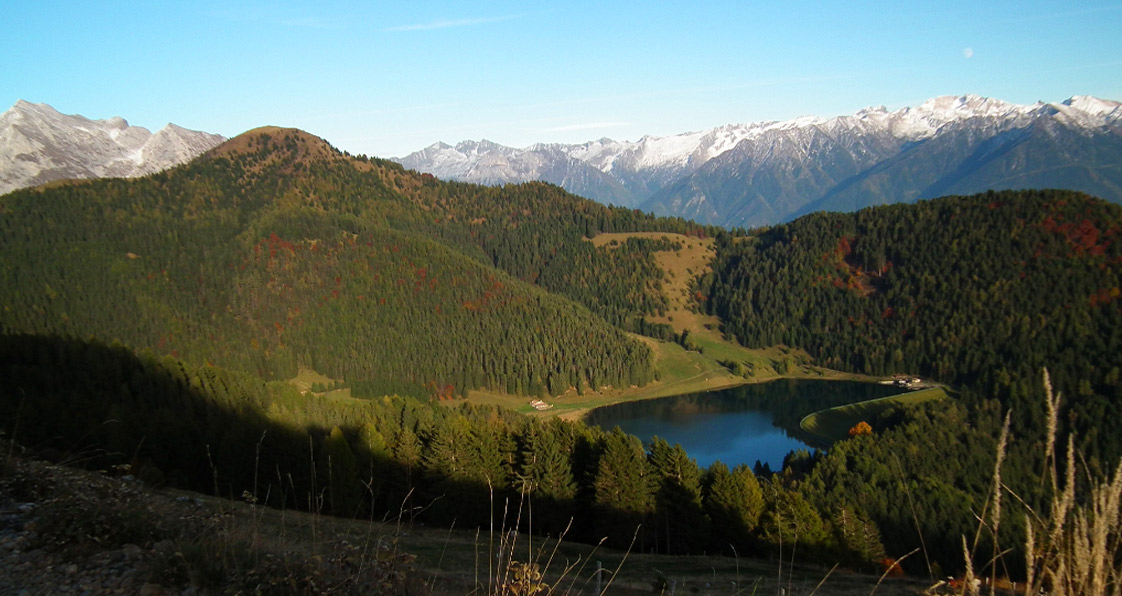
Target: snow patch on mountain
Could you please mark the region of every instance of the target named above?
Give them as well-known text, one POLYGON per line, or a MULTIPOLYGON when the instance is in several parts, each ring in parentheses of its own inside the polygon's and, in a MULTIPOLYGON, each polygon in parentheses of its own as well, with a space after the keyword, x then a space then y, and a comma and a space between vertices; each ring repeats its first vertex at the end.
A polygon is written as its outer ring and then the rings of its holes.
POLYGON ((806 116, 789 120, 726 125, 712 129, 662 137, 645 136, 636 141, 618 141, 606 138, 579 144, 535 144, 521 150, 485 141, 464 141, 454 147, 440 143, 397 160, 406 166, 444 178, 487 184, 519 182, 541 178, 541 171, 550 159, 574 159, 628 182, 640 200, 649 193, 641 192, 643 184, 661 185, 694 172, 704 164, 746 142, 757 142, 785 133, 796 133, 812 129, 836 134, 887 134, 899 140, 914 141, 935 137, 945 127, 973 120, 986 120, 1003 129, 1023 125, 1035 118, 1057 115, 1070 125, 1092 128, 1118 121, 1122 115, 1117 102, 1078 95, 1058 104, 1019 105, 973 94, 932 98, 915 107, 906 107, 890 112, 883 106, 866 108, 851 115, 827 119, 814 116, 806 116))

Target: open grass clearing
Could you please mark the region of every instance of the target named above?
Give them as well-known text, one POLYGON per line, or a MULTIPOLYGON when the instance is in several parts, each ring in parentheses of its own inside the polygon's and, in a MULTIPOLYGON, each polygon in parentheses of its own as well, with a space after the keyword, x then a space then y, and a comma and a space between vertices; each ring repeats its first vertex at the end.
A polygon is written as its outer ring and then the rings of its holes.
POLYGON ((634 233, 608 233, 600 234, 589 240, 597 247, 612 246, 612 242, 623 243, 629 238, 666 239, 679 243, 682 247, 677 250, 655 252, 655 263, 664 271, 662 287, 669 306, 664 315, 647 317, 650 322, 669 324, 678 334, 684 330, 697 331, 708 325, 716 326, 716 319, 692 311, 690 307, 695 303, 695 297, 691 295, 690 287, 693 280, 710 271, 716 252, 713 239, 709 238, 701 239, 685 235, 659 232, 638 232, 634 233))
POLYGON ((710 272, 716 253, 714 240, 710 238, 701 239, 684 235, 659 232, 602 233, 589 240, 598 248, 624 242, 629 238, 667 239, 680 243, 681 249, 655 252, 655 260, 664 273, 662 288, 669 307, 664 316, 647 316, 649 322, 669 324, 677 333, 689 332, 690 342, 708 359, 717 364, 731 362, 744 362, 751 371, 744 376, 746 382, 759 382, 785 377, 872 380, 871 377, 840 372, 809 365, 811 359, 804 351, 780 346, 756 349, 747 348, 725 338, 720 330, 720 322, 717 317, 696 312, 697 296, 689 291, 696 279, 710 272))
POLYGON ((310 394, 321 396, 336 398, 351 398, 351 389, 345 388, 319 392, 313 391, 313 386, 318 385, 325 387, 329 387, 337 381, 306 367, 299 367, 297 376, 286 381, 294 386, 303 394, 310 394))

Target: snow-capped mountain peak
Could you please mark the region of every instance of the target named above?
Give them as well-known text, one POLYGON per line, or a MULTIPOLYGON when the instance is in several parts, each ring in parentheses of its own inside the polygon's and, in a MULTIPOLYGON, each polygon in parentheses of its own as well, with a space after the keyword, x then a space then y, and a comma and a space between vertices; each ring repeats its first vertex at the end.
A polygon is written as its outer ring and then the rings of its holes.
POLYGON ((1063 120, 1072 126, 1087 129, 1093 129, 1102 127, 1122 121, 1122 103, 1086 96, 1075 96, 1058 104, 1046 106, 1055 111, 1057 118, 1063 120))
POLYGON ((958 96, 941 96, 930 99, 915 108, 906 107, 889 114, 887 119, 892 130, 898 135, 914 139, 934 136, 943 126, 975 118, 1004 119, 1017 118, 1028 114, 1037 106, 1022 106, 973 94, 958 96))
POLYGON ((1122 107, 1122 103, 1115 101, 1101 99, 1089 96, 1080 96, 1076 95, 1062 102, 1062 105, 1076 109, 1088 114, 1103 116, 1114 114, 1122 107))
MULTIPOLYGON (((1108 143, 1122 131, 1122 103, 1080 95, 1061 102, 1020 105, 974 94, 937 96, 915 106, 890 110, 884 106, 869 107, 848 115, 826 118, 809 115, 789 120, 734 124, 668 136, 644 136, 632 142, 603 138, 579 144, 536 144, 519 150, 485 141, 433 146, 400 159, 405 166, 445 178, 488 184, 544 180, 603 202, 650 208, 658 212, 731 225, 783 220, 784 214, 778 202, 796 203, 812 199, 791 194, 825 192, 834 184, 862 185, 863 176, 882 177, 877 168, 889 168, 909 147, 943 138, 930 149, 953 153, 959 147, 996 139, 982 151, 988 162, 965 164, 953 175, 971 177, 959 186, 969 188, 985 178, 980 173, 999 156, 1032 135, 1037 122, 1054 135, 1108 143), (768 206, 748 208, 712 207, 722 201, 719 195, 744 187, 755 201, 771 202, 768 206), (722 186, 706 186, 716 177, 721 177, 722 186)), ((922 188, 903 191, 896 201, 943 189, 959 189, 949 179, 935 177, 922 188)), ((1029 184, 1031 174, 1008 165, 995 185, 1029 184)), ((1076 174, 1064 174, 1068 178, 1041 181, 1096 192, 1103 184, 1095 180, 1080 187, 1076 174)), ((1116 162, 1095 171, 1102 177, 1118 169, 1116 162)), ((850 197, 859 185, 828 192, 850 197)), ((1070 156, 1089 150, 1070 140, 1070 156)), ((964 156, 944 156, 941 168, 964 156)), ((909 174, 917 185, 923 175, 909 174)), ((872 188, 869 197, 885 191, 872 188)))
MULTIPOLYGON (((787 120, 725 125, 710 129, 667 136, 644 136, 636 141, 618 141, 606 138, 575 145, 551 144, 536 144, 521 150, 488 141, 462 141, 453 147, 437 144, 399 160, 406 165, 441 177, 480 183, 515 182, 522 180, 504 178, 491 168, 484 176, 478 166, 467 163, 481 160, 490 161, 500 154, 511 160, 515 155, 554 153, 578 160, 606 174, 627 177, 636 172, 691 172, 743 142, 756 142, 768 135, 779 135, 812 128, 842 132, 859 128, 866 132, 878 130, 900 139, 915 140, 934 137, 943 127, 979 118, 1006 123, 1023 121, 1042 111, 1069 113, 1067 120, 1086 126, 1101 126, 1106 118, 1117 117, 1118 103, 1089 97, 1077 96, 1058 104, 1019 105, 975 94, 936 96, 915 107, 906 107, 890 112, 883 106, 865 108, 852 115, 829 118, 805 116, 787 120)), ((526 170, 524 175, 535 176, 535 172, 526 170)))

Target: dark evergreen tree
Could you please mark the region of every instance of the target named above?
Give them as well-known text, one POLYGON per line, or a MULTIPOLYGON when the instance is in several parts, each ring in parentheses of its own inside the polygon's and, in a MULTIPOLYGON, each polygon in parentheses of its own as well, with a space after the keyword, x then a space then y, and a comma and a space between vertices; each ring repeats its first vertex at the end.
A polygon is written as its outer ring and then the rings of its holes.
POLYGON ((355 456, 342 430, 338 427, 333 427, 324 442, 320 452, 319 475, 327 490, 326 501, 331 514, 348 517, 356 515, 359 511, 360 500, 363 495, 355 456))
POLYGON ((752 553, 757 547, 754 538, 764 506, 763 494, 755 476, 745 464, 738 465, 730 472, 726 465, 718 461, 709 466, 705 479, 703 504, 712 524, 712 543, 714 548, 720 551, 731 549, 740 554, 752 553))
MULTIPOLYGON (((627 547, 653 511, 653 498, 650 473, 642 443, 634 436, 625 434, 618 427, 603 437, 598 465, 593 485, 596 510, 596 530, 612 544, 627 547)), ((639 544, 645 544, 645 533, 638 534, 639 544)))
POLYGON ((537 529, 557 534, 564 530, 572 519, 575 512, 575 500, 577 496, 577 487, 568 453, 562 448, 561 439, 551 425, 529 424, 524 431, 518 482, 518 489, 530 498, 532 505, 532 523, 537 529))
POLYGON ((700 472, 695 461, 690 458, 679 444, 671 447, 663 438, 655 437, 650 446, 649 463, 652 480, 656 487, 654 498, 655 510, 652 529, 658 551, 681 554, 701 551, 708 544, 708 522, 702 508, 700 472))

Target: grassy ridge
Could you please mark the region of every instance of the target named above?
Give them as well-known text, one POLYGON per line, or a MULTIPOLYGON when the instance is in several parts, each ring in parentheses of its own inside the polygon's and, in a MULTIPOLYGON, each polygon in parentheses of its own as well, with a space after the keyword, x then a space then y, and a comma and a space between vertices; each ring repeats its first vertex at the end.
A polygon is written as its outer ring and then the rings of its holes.
POLYGON ((934 387, 826 409, 807 415, 800 423, 802 430, 831 443, 848 438, 850 429, 860 422, 874 419, 881 413, 889 409, 945 399, 949 397, 945 389, 941 387, 934 387))

